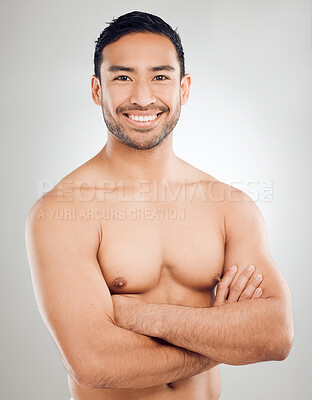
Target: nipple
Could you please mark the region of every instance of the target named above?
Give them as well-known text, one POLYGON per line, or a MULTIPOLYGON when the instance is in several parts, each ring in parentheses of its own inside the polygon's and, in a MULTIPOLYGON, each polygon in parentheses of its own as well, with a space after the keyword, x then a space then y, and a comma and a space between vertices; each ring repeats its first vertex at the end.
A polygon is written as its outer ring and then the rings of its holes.
POLYGON ((114 287, 119 288, 125 287, 127 283, 125 279, 123 277, 119 277, 115 279, 112 284, 113 284, 114 287))

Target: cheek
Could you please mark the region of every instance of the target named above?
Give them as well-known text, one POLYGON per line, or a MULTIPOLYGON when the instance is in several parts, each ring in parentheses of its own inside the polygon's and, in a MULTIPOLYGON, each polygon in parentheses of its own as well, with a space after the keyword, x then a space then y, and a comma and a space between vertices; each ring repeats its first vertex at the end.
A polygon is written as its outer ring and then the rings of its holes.
POLYGON ((170 100, 171 108, 176 108, 180 106, 181 102, 180 93, 178 92, 174 92, 176 93, 172 94, 170 100))
POLYGON ((116 108, 123 104, 127 103, 128 94, 126 89, 125 91, 125 88, 111 87, 105 86, 107 87, 103 87, 103 95, 102 100, 105 105, 105 106, 109 108, 111 112, 115 113, 116 108))
POLYGON ((175 107, 178 102, 179 105, 180 101, 180 91, 177 87, 173 88, 172 86, 168 86, 166 87, 160 88, 157 93, 157 96, 159 99, 161 101, 171 108, 175 107))

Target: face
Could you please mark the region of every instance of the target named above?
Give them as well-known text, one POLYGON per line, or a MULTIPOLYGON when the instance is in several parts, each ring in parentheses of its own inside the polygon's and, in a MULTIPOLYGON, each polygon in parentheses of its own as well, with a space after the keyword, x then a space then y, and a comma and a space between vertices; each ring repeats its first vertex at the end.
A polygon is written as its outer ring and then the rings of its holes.
POLYGON ((92 95, 96 104, 101 105, 105 122, 110 133, 127 145, 134 148, 144 150, 150 149, 158 145, 172 132, 180 116, 181 104, 185 104, 188 98, 190 82, 190 78, 187 74, 180 81, 180 68, 175 47, 169 39, 160 35, 151 33, 134 33, 125 36, 105 47, 103 51, 101 70, 101 85, 95 76, 92 77, 92 95))

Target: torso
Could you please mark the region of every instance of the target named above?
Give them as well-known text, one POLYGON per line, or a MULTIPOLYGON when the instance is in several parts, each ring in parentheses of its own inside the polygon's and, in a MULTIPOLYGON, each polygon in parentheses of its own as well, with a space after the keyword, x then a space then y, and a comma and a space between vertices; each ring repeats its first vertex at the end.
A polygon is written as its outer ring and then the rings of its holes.
MULTIPOLYGON (((176 191, 181 183, 182 192, 174 199, 169 194, 161 196, 154 197, 155 190, 153 185, 147 185, 150 189, 149 193, 141 195, 140 202, 134 197, 136 189, 128 182, 124 181, 122 186, 106 194, 103 202, 103 190, 97 188, 94 198, 86 204, 86 209, 92 210, 101 232, 101 239, 98 252, 98 260, 105 280, 112 294, 126 294, 151 303, 163 303, 197 307, 211 307, 214 298, 215 287, 222 275, 224 256, 224 223, 221 205, 222 201, 218 193, 222 184, 204 173, 194 176, 195 180, 182 181, 169 186, 176 191)), ((75 400, 149 399, 176 400, 180 399, 197 400, 218 400, 221 390, 221 378, 219 368, 215 367, 210 370, 190 378, 151 388, 133 389, 99 389, 89 390, 81 388, 68 376, 71 393, 75 400)))

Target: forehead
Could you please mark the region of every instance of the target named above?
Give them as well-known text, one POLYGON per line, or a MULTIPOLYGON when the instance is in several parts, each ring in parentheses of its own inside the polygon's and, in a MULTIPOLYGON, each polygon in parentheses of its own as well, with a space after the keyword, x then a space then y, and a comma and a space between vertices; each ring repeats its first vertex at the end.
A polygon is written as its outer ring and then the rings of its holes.
POLYGON ((136 66, 138 67, 162 65, 172 65, 178 72, 178 58, 175 46, 173 44, 170 39, 161 35, 152 33, 132 33, 122 37, 115 42, 108 45, 103 49, 102 58, 102 68, 106 69, 111 65, 122 65, 132 67, 136 66))

